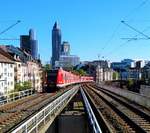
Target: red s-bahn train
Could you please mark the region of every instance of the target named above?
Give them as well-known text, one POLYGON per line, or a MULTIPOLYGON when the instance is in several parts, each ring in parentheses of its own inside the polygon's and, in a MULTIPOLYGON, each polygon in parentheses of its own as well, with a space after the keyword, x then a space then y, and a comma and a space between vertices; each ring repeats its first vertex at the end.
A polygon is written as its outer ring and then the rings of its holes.
POLYGON ((45 85, 47 89, 54 88, 60 88, 68 85, 75 84, 83 82, 94 82, 94 81, 93 77, 89 76, 81 76, 74 74, 71 72, 66 71, 61 68, 60 68, 56 70, 51 70, 47 71, 46 78, 46 85, 45 85))

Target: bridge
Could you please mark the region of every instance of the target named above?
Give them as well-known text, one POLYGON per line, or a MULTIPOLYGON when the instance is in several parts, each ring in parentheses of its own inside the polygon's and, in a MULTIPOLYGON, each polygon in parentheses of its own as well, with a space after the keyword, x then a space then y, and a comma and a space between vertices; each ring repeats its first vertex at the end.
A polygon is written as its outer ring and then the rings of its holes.
POLYGON ((31 90, 28 92, 20 92, 19 97, 14 97, 6 100, 1 103, 4 103, 0 105, 0 132, 25 133, 45 133, 43 132, 52 133, 78 133, 88 133, 95 132, 93 133, 112 132, 150 132, 150 98, 143 96, 142 95, 118 88, 116 88, 109 86, 92 83, 82 83, 80 84, 66 87, 54 93, 36 93, 31 90))

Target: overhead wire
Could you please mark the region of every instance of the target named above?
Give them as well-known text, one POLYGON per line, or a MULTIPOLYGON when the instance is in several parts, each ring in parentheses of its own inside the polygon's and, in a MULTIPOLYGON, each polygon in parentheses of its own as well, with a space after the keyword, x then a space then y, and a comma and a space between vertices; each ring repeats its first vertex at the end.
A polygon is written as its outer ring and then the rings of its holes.
MULTIPOLYGON (((128 40, 116 47, 105 56, 106 57, 110 56, 113 52, 114 51, 117 49, 118 50, 119 49, 128 43, 134 40, 130 39, 128 39, 128 40)), ((144 32, 150 29, 150 26, 149 26, 142 31, 143 32, 144 32)), ((133 38, 135 38, 140 34, 136 34, 138 35, 133 36, 133 38)))
MULTIPOLYGON (((136 40, 143 39, 147 40, 150 39, 150 38, 138 38, 137 39, 138 35, 141 35, 139 34, 136 35, 130 38, 127 39, 129 40, 136 40)), ((149 26, 142 31, 143 32, 144 32, 150 29, 150 26, 149 26)), ((123 37, 122 39, 124 39, 123 37)), ((126 39, 128 38, 124 38, 126 39)))
POLYGON ((150 39, 150 37, 144 33, 130 25, 124 21, 121 21, 122 23, 131 29, 145 37, 149 39, 150 39))
MULTIPOLYGON (((141 2, 140 5, 135 8, 127 15, 124 17, 127 18, 128 17, 136 11, 140 9, 139 8, 143 7, 149 0, 145 0, 141 2)), ((109 54, 109 56, 113 54, 113 51, 116 51, 116 48, 118 51, 118 49, 131 41, 132 40, 127 40, 127 41, 121 44, 110 52, 105 56, 104 55, 105 59, 109 54)), ((137 34, 136 36, 138 36, 137 34)))
POLYGON ((128 18, 132 15, 138 10, 142 7, 148 2, 150 1, 148 0, 143 0, 140 4, 128 13, 123 19, 123 20, 127 20, 125 19, 128 18))
POLYGON ((102 46, 101 53, 101 54, 98 56, 102 55, 102 53, 109 45, 111 41, 112 41, 115 36, 117 32, 120 27, 121 23, 119 23, 114 30, 111 36, 110 37, 106 42, 104 46, 103 48, 102 46))
POLYGON ((18 20, 17 22, 11 25, 2 31, 1 30, 0 35, 4 34, 6 32, 10 29, 14 27, 16 25, 22 21, 18 20))

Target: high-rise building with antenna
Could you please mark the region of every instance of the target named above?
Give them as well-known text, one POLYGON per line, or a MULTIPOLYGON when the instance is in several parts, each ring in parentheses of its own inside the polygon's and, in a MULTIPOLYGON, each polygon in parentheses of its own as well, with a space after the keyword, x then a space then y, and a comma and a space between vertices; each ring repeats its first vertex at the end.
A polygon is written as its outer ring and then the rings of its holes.
POLYGON ((55 63, 57 60, 58 62, 60 57, 61 51, 61 32, 60 28, 57 21, 56 23, 55 21, 55 23, 52 30, 52 61, 51 59, 52 63, 52 67, 54 68, 55 67, 55 63))

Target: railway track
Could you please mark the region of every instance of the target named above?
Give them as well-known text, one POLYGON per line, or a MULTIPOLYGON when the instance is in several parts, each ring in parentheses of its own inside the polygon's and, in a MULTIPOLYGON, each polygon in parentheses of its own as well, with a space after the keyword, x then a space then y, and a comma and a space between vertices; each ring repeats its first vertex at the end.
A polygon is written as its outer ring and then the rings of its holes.
POLYGON ((149 133, 150 131, 150 115, 149 110, 144 109, 144 111, 141 110, 143 109, 139 106, 137 106, 123 98, 111 93, 101 89, 94 85, 84 85, 83 87, 86 93, 95 107, 101 118, 105 124, 105 130, 107 130, 109 132, 121 132, 126 133, 141 132, 139 133, 145 132, 149 133))
POLYGON ((61 90, 60 92, 56 93, 50 93, 36 94, 32 96, 30 96, 26 98, 18 100, 12 103, 10 103, 0 106, 0 133, 9 132, 19 124, 22 123, 29 118, 34 114, 37 112, 49 103, 62 94, 68 90, 61 90))

